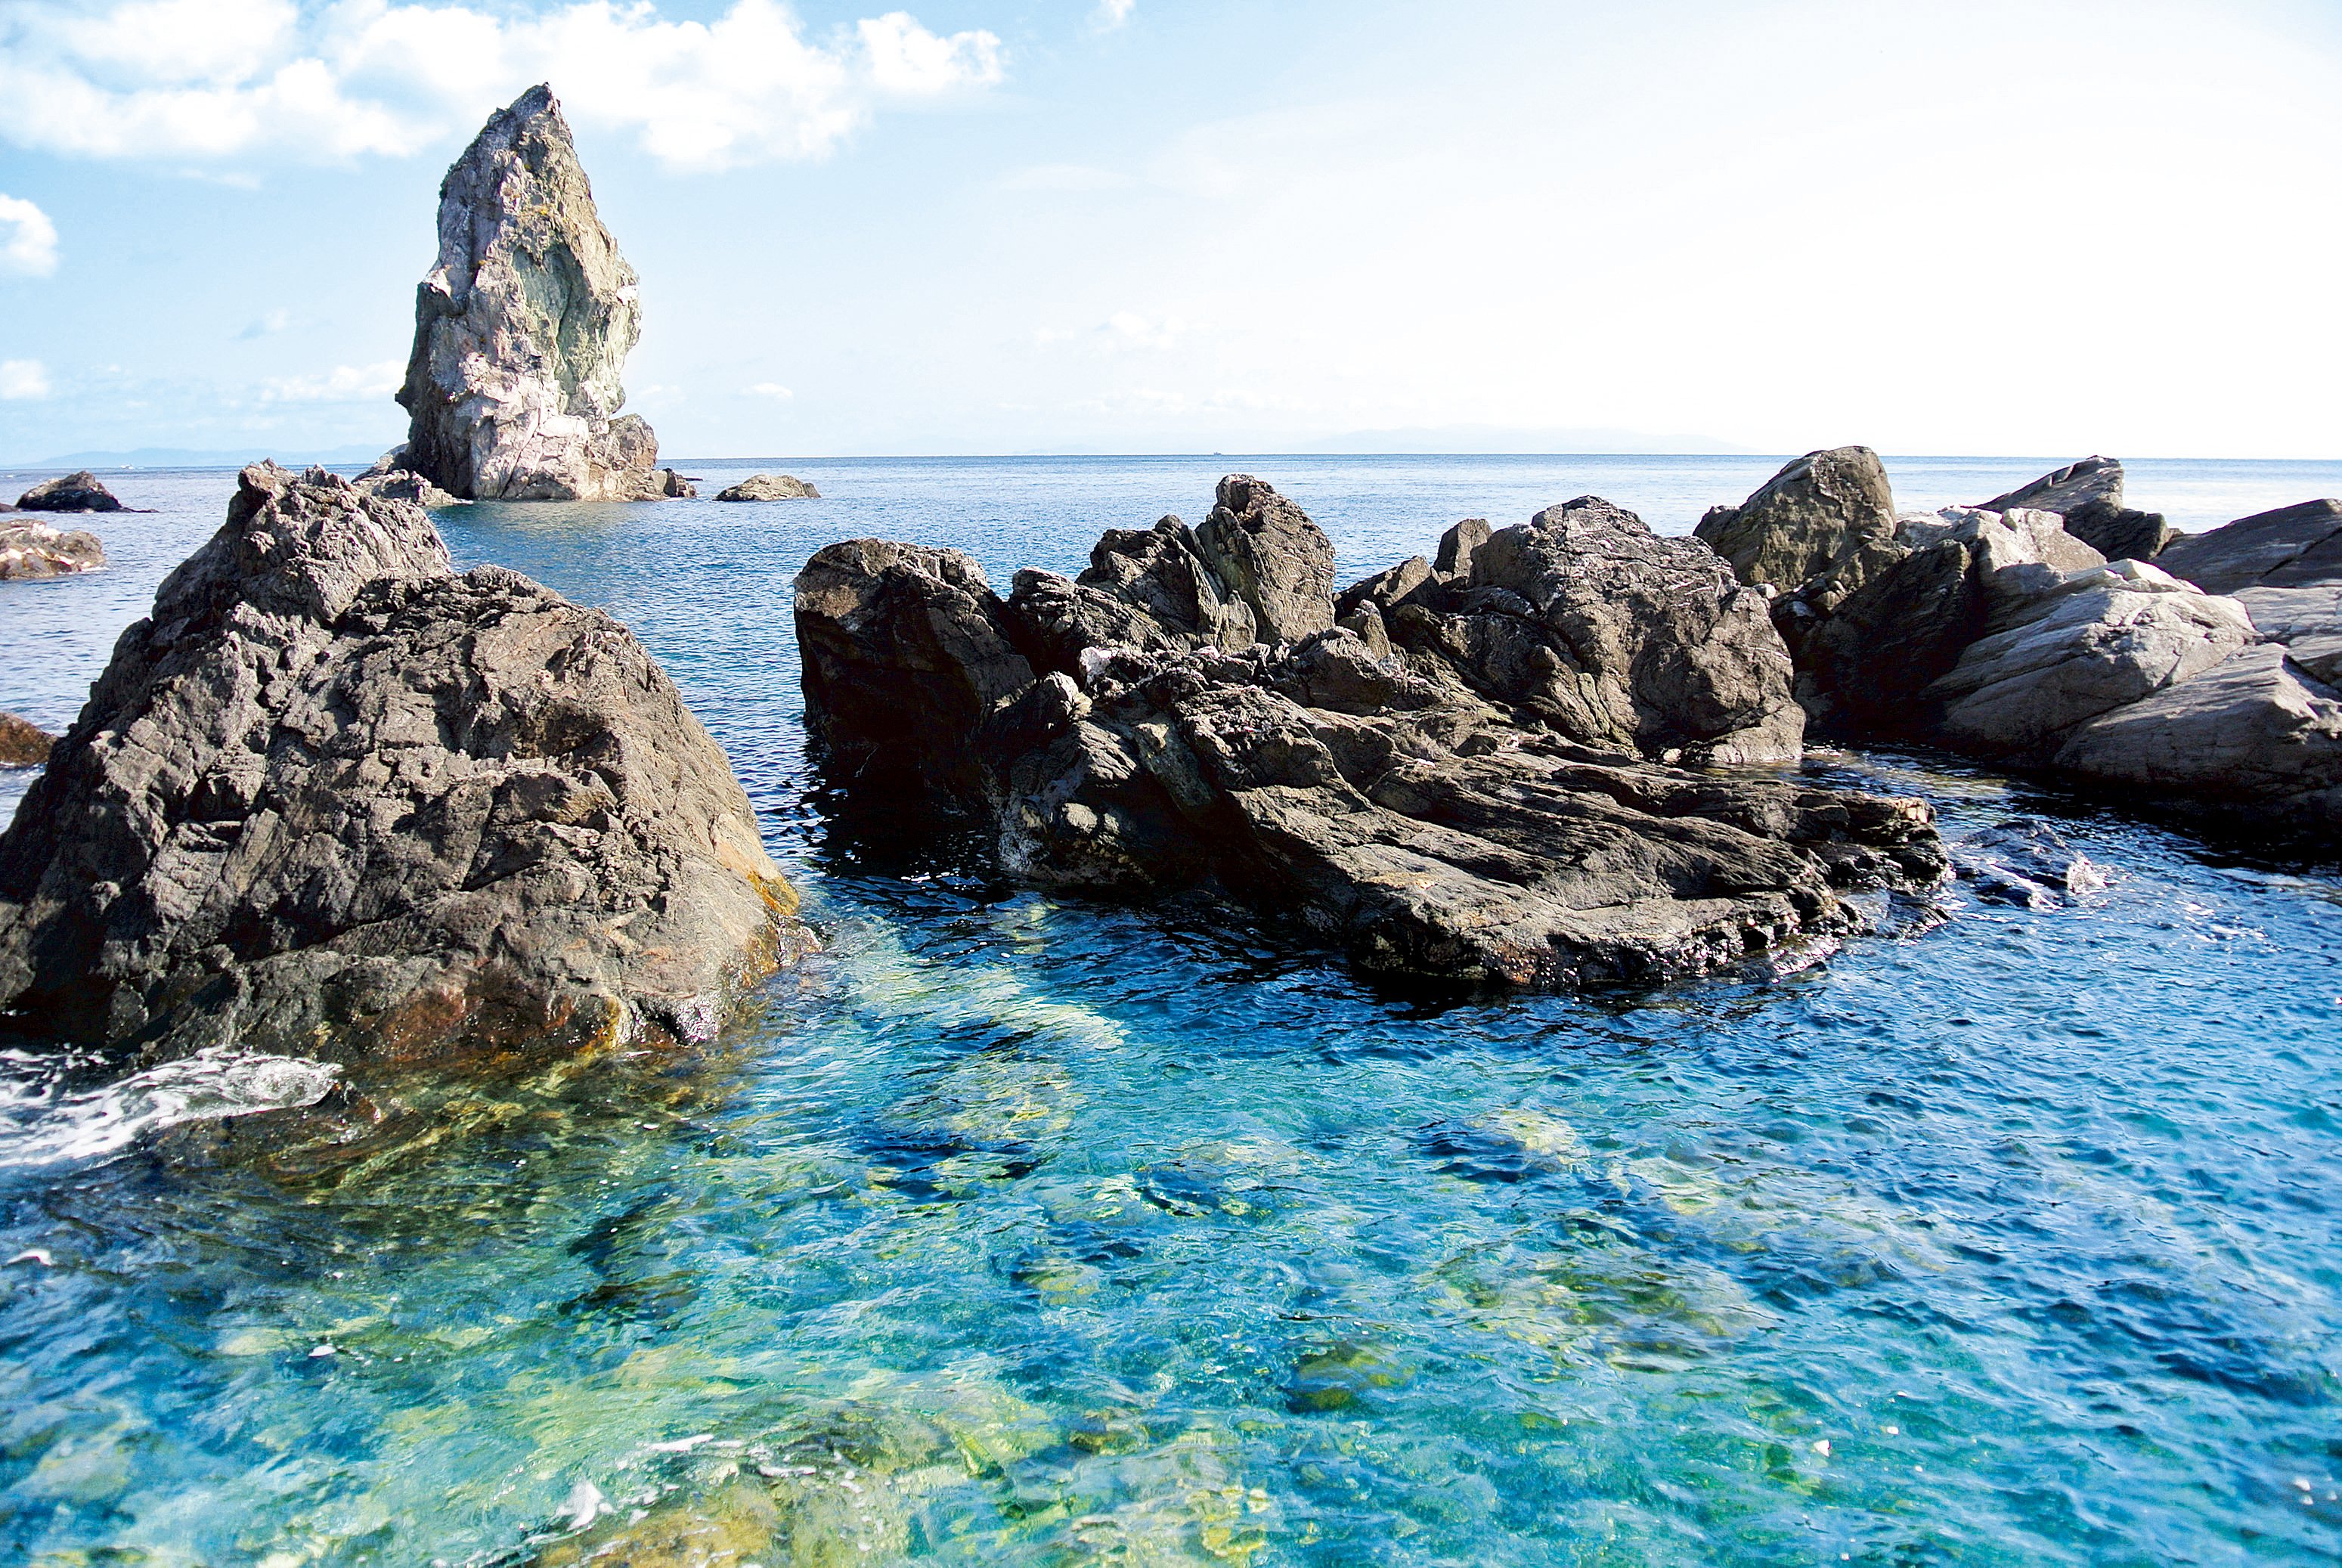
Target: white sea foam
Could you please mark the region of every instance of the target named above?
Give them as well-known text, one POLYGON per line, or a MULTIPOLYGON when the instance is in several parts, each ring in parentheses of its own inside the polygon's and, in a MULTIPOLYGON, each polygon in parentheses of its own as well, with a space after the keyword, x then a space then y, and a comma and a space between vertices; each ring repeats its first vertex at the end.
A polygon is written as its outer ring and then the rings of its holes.
POLYGON ((0 1169, 97 1158, 116 1152, 145 1134, 195 1121, 220 1119, 315 1104, 339 1082, 339 1068, 311 1060, 217 1047, 136 1073, 94 1090, 60 1093, 65 1064, 11 1053, 0 1054, 0 1169))

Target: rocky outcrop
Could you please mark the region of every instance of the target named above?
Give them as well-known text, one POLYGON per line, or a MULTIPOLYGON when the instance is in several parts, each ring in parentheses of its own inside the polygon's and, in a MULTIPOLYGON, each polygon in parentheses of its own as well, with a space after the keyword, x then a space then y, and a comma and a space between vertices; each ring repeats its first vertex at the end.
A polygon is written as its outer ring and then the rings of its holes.
POLYGON ((96 570, 107 564, 102 544, 95 534, 80 530, 60 530, 44 524, 28 522, 0 522, 0 580, 50 578, 96 570))
POLYGON ((660 470, 660 493, 666 498, 696 498, 697 493, 694 480, 671 468, 660 470))
POLYGON ((2118 460, 2094 455, 2054 471, 2013 491, 1979 504, 1978 510, 2004 513, 2022 509, 2058 514, 2066 531, 2109 559, 2150 560, 2177 534, 2162 515, 2129 507, 2124 504, 2124 471, 2118 460))
MULTIPOLYGON (((2263 515, 2167 548, 2156 564, 2105 556, 2066 529, 2065 520, 2097 507, 2099 518, 2120 515, 2120 465, 2093 458, 1996 501, 2050 501, 2070 511, 1949 508, 1934 517, 1904 514, 1860 586, 1832 603, 1784 583, 1775 614, 1803 617, 1794 638, 1800 699, 1828 726, 1853 738, 1913 740, 2118 792, 2139 806, 2310 834, 2330 833, 2342 795, 2342 579, 2328 586, 2252 586, 2249 599, 2204 592, 2216 584, 2298 582, 2320 573, 2319 555, 2342 523, 2314 505, 2263 515)), ((1794 570, 1837 547, 1838 520, 1782 522, 1819 536, 1802 556, 1795 539, 1761 538, 1765 556, 1794 570)))
POLYGON ((697 1038, 715 1029, 728 996, 795 951, 794 897, 761 846, 749 804, 719 750, 644 649, 616 623, 500 567, 453 574, 440 538, 419 506, 370 496, 321 469, 300 477, 266 464, 245 470, 225 526, 163 583, 150 617, 131 627, 0 842, 0 1017, 16 1033, 166 1058, 218 1044, 341 1060, 421 1057, 542 1044, 579 1047, 646 1030, 697 1038))
POLYGON ((404 466, 455 497, 469 499, 623 501, 657 499, 670 494, 653 431, 639 416, 623 414, 622 368, 640 333, 636 278, 599 219, 568 128, 549 90, 540 85, 494 115, 440 185, 437 262, 417 292, 415 339, 399 400, 412 415, 404 466))
POLYGON ((1711 507, 1696 528, 1694 535, 1711 545, 1745 584, 1776 584, 1796 607, 1777 616, 1785 638, 1794 642, 1814 620, 1829 613, 1892 556, 1897 521, 1889 483, 1876 454, 1867 447, 1853 446, 1813 452, 1788 464, 1738 506, 1711 507))
POLYGON ((940 812, 980 825, 1003 869, 1033 884, 1123 896, 1209 888, 1303 924, 1374 973, 1536 986, 1656 981, 1740 963, 1777 944, 1859 927, 1854 890, 1932 881, 1944 865, 1926 807, 1763 775, 1693 773, 1652 761, 1697 736, 1713 745, 1794 710, 1785 656, 1761 605, 1702 544, 1656 539, 1629 514, 1589 498, 1442 553, 1470 574, 1408 571, 1345 595, 1353 614, 1393 614, 1418 644, 1382 656, 1335 616, 1314 544, 1324 535, 1256 479, 1224 483, 1221 512, 1260 520, 1247 534, 1247 595, 1176 519, 1105 536, 1080 580, 1024 571, 1005 601, 959 554, 862 539, 825 547, 799 576, 796 611, 810 725, 846 808, 904 829, 940 812), (1263 622, 1315 627, 1296 638, 1259 633, 1263 622))
POLYGON ((1330 541, 1293 503, 1251 475, 1235 474, 1220 480, 1213 510, 1195 536, 1196 552, 1233 596, 1250 607, 1259 638, 1271 643, 1294 642, 1331 627, 1335 553, 1330 541))
POLYGON ((0 767, 21 768, 40 766, 46 762, 55 739, 30 722, 14 714, 0 712, 0 767))
POLYGON ((735 503, 768 502, 793 499, 819 499, 821 494, 814 485, 786 474, 776 475, 759 474, 726 488, 714 498, 720 502, 735 503))
POLYGON ((40 483, 23 494, 16 504, 18 510, 41 512, 100 513, 124 511, 125 507, 90 471, 82 471, 40 483))
POLYGON ((2227 594, 2251 587, 2297 587, 2342 583, 2342 501, 2324 498, 2252 515, 2201 534, 2183 537, 2169 544, 2156 559, 2157 565, 2212 593, 2227 594))

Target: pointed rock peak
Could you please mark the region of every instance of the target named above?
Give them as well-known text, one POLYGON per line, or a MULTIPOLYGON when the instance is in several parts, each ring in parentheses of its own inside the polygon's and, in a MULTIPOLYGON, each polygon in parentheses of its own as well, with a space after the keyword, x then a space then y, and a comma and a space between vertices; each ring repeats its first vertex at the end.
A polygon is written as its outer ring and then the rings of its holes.
POLYGON ((636 276, 601 221, 557 100, 542 84, 495 114, 450 169, 440 188, 437 264, 417 291, 415 340, 399 400, 412 415, 405 463, 412 471, 455 497, 475 499, 645 500, 673 493, 656 468, 656 436, 638 416, 624 415, 623 367, 641 331, 636 276))

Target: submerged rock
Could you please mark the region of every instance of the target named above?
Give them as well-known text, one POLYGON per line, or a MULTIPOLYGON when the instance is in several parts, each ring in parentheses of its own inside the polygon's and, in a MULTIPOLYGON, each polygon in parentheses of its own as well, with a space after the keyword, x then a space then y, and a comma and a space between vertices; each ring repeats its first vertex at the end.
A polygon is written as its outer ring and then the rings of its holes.
POLYGON ((469 499, 623 501, 657 499, 670 493, 656 463, 656 436, 639 416, 623 414, 622 370, 640 332, 636 277, 599 219, 566 123, 548 88, 539 85, 497 113, 450 169, 440 188, 437 264, 417 290, 415 338, 399 401, 412 414, 404 465, 453 496, 469 499))
POLYGON ((92 571, 107 564, 103 546, 96 535, 82 530, 60 530, 44 524, 32 522, 0 522, 0 580, 50 578, 92 571))
POLYGON ((1970 883, 1980 898, 2037 909, 2052 908, 2107 888, 2106 871, 2072 848, 2050 824, 2034 819, 2014 819, 1951 843, 1949 857, 1959 878, 1970 883))
POLYGON ((1409 645, 1385 656, 1333 620, 1335 605, 1299 510, 1247 477, 1223 484, 1265 526, 1252 534, 1251 598, 1235 590, 1176 519, 1102 539, 1082 580, 1022 572, 1006 601, 958 554, 863 539, 825 547, 799 576, 796 611, 810 724, 849 806, 911 824, 939 811, 985 824, 1000 865, 1026 882, 1128 896, 1202 886, 1304 923, 1374 972, 1529 985, 1658 981, 1731 964, 1775 943, 1859 924, 1844 891, 1932 880, 1944 865, 1926 806, 1760 776, 1689 774, 1654 760, 1695 747, 1797 757, 1788 662, 1752 594, 1703 544, 1653 537, 1632 515, 1589 498, 1492 535, 1470 554, 1470 574, 1397 610, 1409 645), (1249 634, 1268 620, 1316 627, 1296 639, 1249 634))
POLYGON ((759 474, 726 488, 716 496, 716 501, 731 503, 767 502, 798 498, 817 499, 821 496, 816 486, 787 474, 773 475, 759 474))
POLYGON ((2342 583, 2342 501, 2323 498, 2256 514, 2200 534, 2177 539, 2157 556, 2157 565, 2212 593, 2227 594, 2251 587, 2296 587, 2342 583))
POLYGON ((82 471, 40 483, 23 494, 16 504, 19 510, 47 512, 115 512, 127 510, 90 471, 82 471))
POLYGON ((726 759, 647 654, 620 624, 498 566, 455 574, 428 516, 413 504, 369 496, 335 474, 246 468, 223 528, 162 584, 151 616, 125 631, 85 709, 0 839, 0 1018, 17 1034, 168 1057, 218 1044, 338 1060, 476 1052, 545 1041, 580 1046, 652 1026, 688 1038, 710 1034, 733 992, 787 959, 800 941, 792 894, 761 847, 751 809, 726 759))
POLYGON ((14 768, 37 767, 45 764, 55 739, 30 722, 14 714, 0 712, 0 767, 14 768))
POLYGON ((2160 514, 2146 513, 2124 504, 2124 471, 2118 460, 2095 455, 2058 469, 2013 491, 1981 504, 1978 510, 2004 513, 2022 508, 2058 514, 2067 532, 2110 559, 2150 560, 2177 534, 2160 514))

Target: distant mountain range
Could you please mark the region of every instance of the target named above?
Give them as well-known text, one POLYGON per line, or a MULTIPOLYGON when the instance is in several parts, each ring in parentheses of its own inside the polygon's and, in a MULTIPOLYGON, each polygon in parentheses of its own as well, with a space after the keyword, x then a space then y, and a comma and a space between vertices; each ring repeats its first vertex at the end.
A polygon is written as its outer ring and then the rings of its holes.
POLYGON ((45 469, 71 470, 239 467, 269 456, 285 464, 370 464, 385 450, 379 444, 324 448, 208 450, 146 446, 126 451, 85 451, 5 464, 11 471, 45 469))

